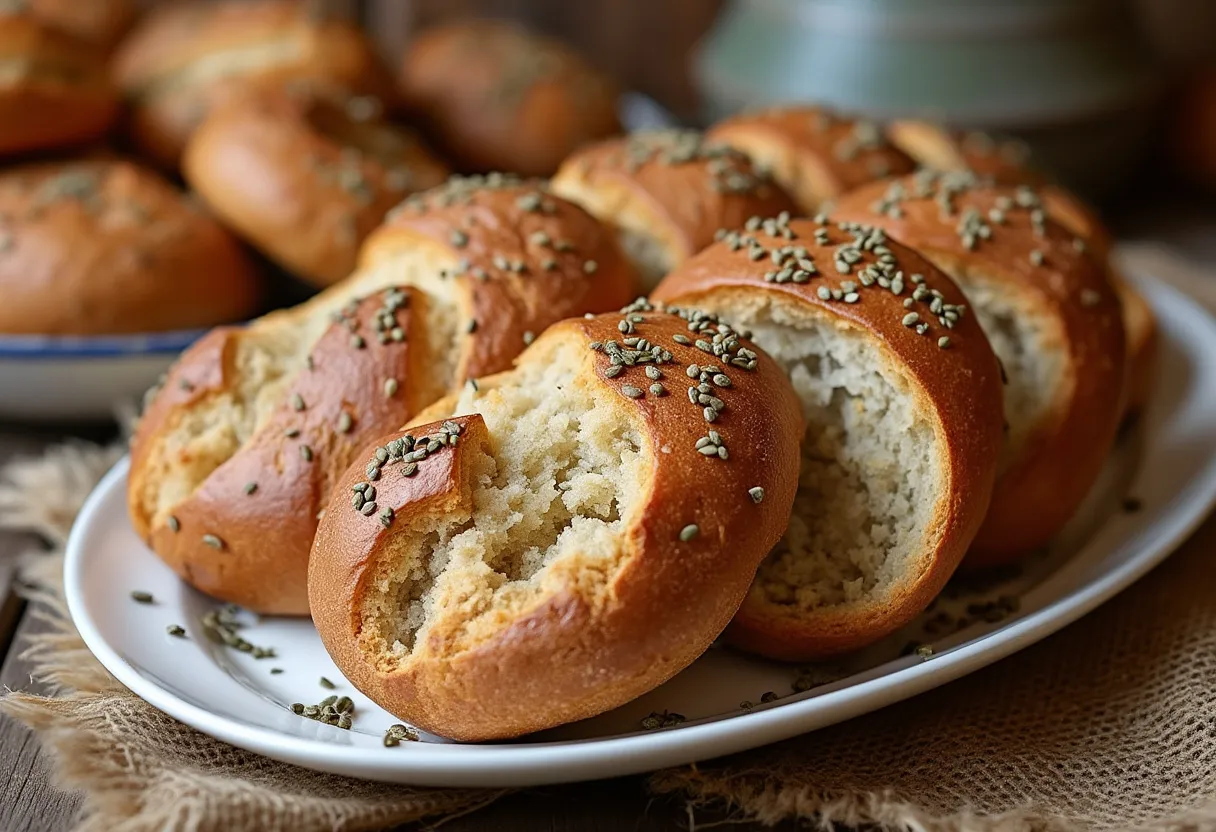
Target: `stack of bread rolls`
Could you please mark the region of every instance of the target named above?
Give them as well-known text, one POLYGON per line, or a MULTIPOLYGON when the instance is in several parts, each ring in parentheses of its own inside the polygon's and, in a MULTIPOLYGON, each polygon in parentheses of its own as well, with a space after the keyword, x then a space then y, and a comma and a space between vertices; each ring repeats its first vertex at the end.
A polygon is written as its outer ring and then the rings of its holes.
MULTIPOLYGON (((324 290, 303 304, 210 333, 184 354, 149 400, 133 442, 127 504, 135 530, 186 582, 215 597, 266 614, 311 615, 329 653, 352 684, 396 716, 463 742, 509 738, 602 713, 645 693, 689 665, 721 636, 736 649, 783 661, 823 660, 868 647, 916 619, 958 570, 1010 563, 1046 546, 1075 513, 1110 455, 1122 417, 1148 402, 1154 361, 1152 310, 1109 265, 1110 237, 1086 204, 1027 169, 1020 145, 914 122, 881 125, 815 107, 768 108, 711 127, 616 136, 615 88, 566 49, 504 24, 468 23, 423 33, 406 57, 395 91, 356 31, 277 1, 173 8, 147 18, 118 50, 119 86, 133 107, 129 135, 162 165, 176 166, 220 222, 286 269, 324 290), (406 112, 442 157, 393 119, 406 112), (455 170, 512 169, 446 179, 455 170)), ((24 209, 30 224, 101 222, 129 210, 118 173, 104 179, 99 210, 83 186, 58 186, 69 205, 24 209)), ((14 205, 39 206, 47 174, 30 170, 13 190, 14 205)), ((151 261, 182 255, 166 241, 151 261)))

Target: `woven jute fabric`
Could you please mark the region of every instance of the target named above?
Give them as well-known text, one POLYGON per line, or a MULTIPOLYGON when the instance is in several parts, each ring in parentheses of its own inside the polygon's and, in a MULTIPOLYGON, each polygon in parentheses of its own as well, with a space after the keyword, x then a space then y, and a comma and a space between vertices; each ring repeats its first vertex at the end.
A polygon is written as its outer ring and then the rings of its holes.
MULTIPOLYGON (((865 717, 750 753, 655 774, 650 781, 655 790, 689 801, 694 824, 703 805, 767 823, 797 817, 820 829, 838 825, 914 830, 1216 830, 1216 522, 1213 518, 1165 564, 1101 609, 1040 644, 958 682, 865 717)), ((0 475, 0 528, 36 530, 53 548, 28 561, 26 573, 38 611, 52 626, 28 646, 38 677, 56 688, 52 697, 10 693, 0 704, 4 711, 34 728, 55 762, 60 784, 85 794, 80 829, 86 832, 378 830, 422 818, 472 811, 499 796, 497 791, 396 788, 310 772, 229 747, 171 720, 124 689, 93 659, 64 615, 58 592, 61 550, 72 518, 90 488, 118 455, 115 450, 73 444, 13 465, 0 475)))

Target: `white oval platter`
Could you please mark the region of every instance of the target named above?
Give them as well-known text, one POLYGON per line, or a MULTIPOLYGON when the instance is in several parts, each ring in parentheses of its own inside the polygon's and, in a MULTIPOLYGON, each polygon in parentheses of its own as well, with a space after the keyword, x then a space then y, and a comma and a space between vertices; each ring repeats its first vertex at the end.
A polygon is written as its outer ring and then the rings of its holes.
POLYGON ((777 741, 854 717, 944 684, 1020 650, 1086 614, 1156 566, 1203 520, 1216 498, 1216 323, 1194 302, 1159 281, 1139 281, 1161 319, 1161 369, 1156 399, 1136 429, 1126 434, 1083 511, 1048 552, 996 586, 978 589, 955 584, 933 614, 839 667, 814 670, 819 677, 841 677, 796 694, 792 689, 799 669, 746 657, 725 648, 713 649, 666 685, 615 711, 564 728, 503 743, 462 746, 432 737, 386 749, 381 735, 396 720, 353 689, 328 658, 310 621, 248 618, 242 635, 254 644, 274 647, 276 657, 257 659, 207 640, 199 622, 218 603, 184 586, 138 539, 128 523, 124 499, 127 462, 110 472, 85 505, 67 545, 66 596, 74 622, 93 653, 125 685, 159 709, 204 732, 239 747, 305 767, 369 779, 425 785, 507 787, 611 777, 706 759, 777 741), (294 715, 291 702, 315 703, 330 692, 318 684, 323 675, 357 703, 353 730, 343 730, 294 715), (1017 610, 932 639, 933 656, 900 655, 909 642, 924 642, 934 614, 970 604, 986 610, 1017 610), (664 710, 681 714, 688 721, 673 727, 642 731, 641 719, 664 710), (154 604, 135 603, 129 595, 136 589, 153 593, 154 604), (1138 511, 1120 510, 1130 493, 1143 505, 1138 511), (185 639, 166 634, 171 623, 187 629, 185 639), (768 690, 779 696, 774 702, 758 704, 768 690))

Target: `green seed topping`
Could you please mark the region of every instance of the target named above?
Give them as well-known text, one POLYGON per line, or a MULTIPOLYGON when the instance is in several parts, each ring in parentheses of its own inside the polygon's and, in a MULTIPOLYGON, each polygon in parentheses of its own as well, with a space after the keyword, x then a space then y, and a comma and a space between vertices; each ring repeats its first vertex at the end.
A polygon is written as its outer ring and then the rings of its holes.
POLYGON ((948 349, 951 345, 951 339, 947 336, 943 336, 938 339, 938 344, 939 348, 943 349, 948 349))
POLYGON ((760 504, 764 498, 765 494, 765 490, 761 487, 757 486, 747 490, 750 497, 755 504, 760 504))
POLYGON ((246 495, 251 495, 255 493, 258 488, 258 484, 252 481, 247 483, 246 483, 243 490, 246 495))
POLYGON ((352 418, 348 412, 342 411, 339 415, 337 422, 336 429, 338 433, 345 434, 351 431, 353 424, 352 418))
POLYGON ((533 332, 529 331, 525 331, 522 336, 523 342, 525 346, 529 346, 534 342, 535 336, 533 332))
POLYGON ((140 590, 135 590, 130 593, 131 599, 142 604, 150 604, 154 603, 154 598, 152 594, 148 592, 140 590))
POLYGON ((462 248, 466 246, 469 240, 468 235, 459 229, 455 229, 451 233, 450 238, 451 244, 458 248, 462 248))
POLYGON ((300 457, 306 462, 312 462, 314 455, 312 450, 309 445, 300 445, 300 457))
POLYGON ((319 680, 320 687, 330 690, 336 689, 337 686, 331 681, 322 675, 319 680))
POLYGON ((623 385, 621 388, 621 393, 627 397, 634 399, 638 399, 644 397, 644 392, 640 389, 631 385, 623 385))
POLYGON ((222 539, 216 535, 208 533, 202 536, 202 540, 203 544, 216 550, 223 550, 225 545, 222 539))
POLYGON ((679 534, 679 539, 683 542, 689 542, 698 536, 700 532, 699 526, 695 524, 689 524, 684 527, 679 534))
POLYGON ((384 380, 383 387, 384 394, 386 398, 392 398, 398 392, 399 384, 395 377, 384 380))
POLYGON ((171 636, 178 637, 185 637, 186 633, 185 628, 178 624, 171 624, 166 626, 166 633, 171 636))
POLYGON ((176 533, 180 531, 181 525, 179 520, 176 516, 170 515, 166 518, 166 524, 171 531, 176 533))
POLYGON ((291 401, 291 405, 294 410, 298 412, 304 410, 306 406, 304 401, 301 395, 297 393, 292 395, 291 401))

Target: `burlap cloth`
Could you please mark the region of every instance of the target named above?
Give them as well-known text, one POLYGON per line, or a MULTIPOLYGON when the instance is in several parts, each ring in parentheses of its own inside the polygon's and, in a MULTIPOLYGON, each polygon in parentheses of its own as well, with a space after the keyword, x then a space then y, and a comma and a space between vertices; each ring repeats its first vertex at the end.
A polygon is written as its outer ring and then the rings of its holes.
MULTIPOLYGON (((917 830, 1216 829, 1216 520, 1212 520, 1161 568, 1099 610, 1039 645, 965 679, 883 711, 753 752, 653 775, 656 791, 683 795, 692 807, 712 805, 768 823, 797 816, 824 828, 833 823, 917 830)), ((117 832, 171 829, 193 832, 295 832, 379 829, 418 819, 473 810, 497 797, 499 792, 389 787, 309 772, 229 747, 167 718, 122 687, 93 659, 64 615, 58 595, 59 552, 74 510, 117 454, 115 450, 73 445, 9 467, 0 477, 0 527, 35 529, 54 549, 27 563, 32 598, 53 626, 26 648, 35 660, 35 676, 56 688, 54 697, 11 692, 0 704, 4 712, 34 728, 55 763, 59 784, 85 795, 79 830, 117 832)))

